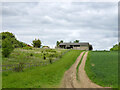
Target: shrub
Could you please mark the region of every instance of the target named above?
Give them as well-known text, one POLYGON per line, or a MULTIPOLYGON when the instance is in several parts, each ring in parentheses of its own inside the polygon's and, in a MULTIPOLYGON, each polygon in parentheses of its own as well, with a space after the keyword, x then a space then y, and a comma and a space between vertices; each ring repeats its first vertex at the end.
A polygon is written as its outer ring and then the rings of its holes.
POLYGON ((33 56, 32 52, 30 55, 31 56, 33 56))
POLYGON ((46 60, 46 56, 45 55, 47 54, 44 53, 43 59, 46 60))
POLYGON ((43 51, 40 52, 43 53, 43 51))
POLYGON ((44 55, 43 59, 46 60, 46 57, 44 55))
POLYGON ((49 61, 51 65, 52 63, 52 58, 50 56, 49 61))
POLYGON ((24 65, 24 63, 19 63, 19 65, 13 69, 16 73, 17 72, 23 71, 24 65))
POLYGON ((51 58, 55 56, 53 54, 49 54, 49 58, 50 56, 51 58))
POLYGON ((5 38, 2 42, 2 53, 3 57, 8 57, 13 50, 14 48, 11 42, 11 40, 10 40, 6 38, 6 40, 5 38))

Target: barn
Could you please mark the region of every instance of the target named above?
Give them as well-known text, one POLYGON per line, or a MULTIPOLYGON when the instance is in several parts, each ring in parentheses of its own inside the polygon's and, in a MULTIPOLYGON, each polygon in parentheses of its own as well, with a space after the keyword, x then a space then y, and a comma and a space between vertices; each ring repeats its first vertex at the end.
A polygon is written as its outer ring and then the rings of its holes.
POLYGON ((84 50, 89 50, 89 45, 91 44, 84 42, 86 43, 81 42, 83 43, 60 43, 59 46, 60 48, 65 49, 71 49, 84 50))

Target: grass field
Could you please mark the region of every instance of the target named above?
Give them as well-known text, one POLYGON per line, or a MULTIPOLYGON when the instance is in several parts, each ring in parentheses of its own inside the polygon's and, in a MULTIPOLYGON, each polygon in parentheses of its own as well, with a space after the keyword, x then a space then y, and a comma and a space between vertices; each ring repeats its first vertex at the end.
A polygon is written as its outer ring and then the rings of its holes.
POLYGON ((93 52, 89 52, 85 68, 86 72, 88 76, 91 80, 99 85, 103 86, 104 87, 108 87, 117 88, 118 86, 118 53, 117 51, 109 52, 105 51, 107 52, 103 51, 91 51, 93 52))
POLYGON ((5 88, 45 88, 58 87, 60 84, 60 82, 63 76, 65 71, 68 70, 75 61, 81 52, 82 51, 76 50, 70 50, 69 52, 64 55, 63 55, 61 59, 52 64, 50 64, 46 66, 36 67, 26 69, 22 72, 3 72, 2 75, 3 75, 2 78, 2 87, 5 88))

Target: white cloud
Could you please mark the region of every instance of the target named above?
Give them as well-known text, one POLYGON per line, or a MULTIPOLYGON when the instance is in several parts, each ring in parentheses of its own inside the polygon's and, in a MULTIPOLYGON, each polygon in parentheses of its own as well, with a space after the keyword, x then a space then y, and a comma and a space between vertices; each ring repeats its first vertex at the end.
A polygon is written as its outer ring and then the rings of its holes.
POLYGON ((31 43, 33 39, 38 38, 42 40, 43 44, 44 45, 48 45, 52 47, 55 46, 57 40, 71 41, 78 39, 81 41, 89 42, 93 45, 94 49, 108 49, 114 44, 118 42, 117 37, 118 39, 117 33, 118 35, 117 27, 118 29, 117 23, 118 17, 117 19, 118 11, 117 13, 118 6, 117 8, 117 3, 91 3, 87 2, 63 3, 46 3, 43 2, 39 3, 3 3, 3 30, 6 31, 6 30, 14 33, 17 37, 20 40, 30 44, 31 43))

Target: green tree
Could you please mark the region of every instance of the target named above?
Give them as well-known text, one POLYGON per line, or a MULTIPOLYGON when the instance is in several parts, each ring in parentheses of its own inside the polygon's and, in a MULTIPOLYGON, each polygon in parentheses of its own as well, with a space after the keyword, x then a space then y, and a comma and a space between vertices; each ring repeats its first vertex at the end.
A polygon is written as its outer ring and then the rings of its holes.
POLYGON ((63 40, 61 40, 60 43, 63 43, 63 40))
POLYGON ((15 48, 24 47, 26 46, 26 44, 17 40, 14 34, 13 34, 9 32, 4 32, 0 33, 1 35, 2 33, 2 38, 1 38, 3 42, 5 39, 9 39, 11 42, 11 43, 15 48))
POLYGON ((38 39, 36 39, 32 41, 32 43, 33 47, 40 48, 41 46, 41 41, 38 39))
POLYGON ((56 44, 58 47, 60 43, 58 40, 56 44))
POLYGON ((7 38, 15 38, 15 37, 12 33, 8 32, 2 32, 2 40, 6 39, 7 38))
POLYGON ((3 57, 8 57, 12 51, 13 51, 14 47, 10 39, 7 38, 3 40, 2 43, 2 53, 3 57))
POLYGON ((120 41, 119 44, 114 45, 110 50, 111 51, 116 51, 120 50, 120 41))
POLYGON ((79 43, 79 40, 75 40, 74 43, 79 43))
POLYGON ((63 40, 59 41, 58 40, 56 44, 58 47, 60 43, 63 43, 63 40))

